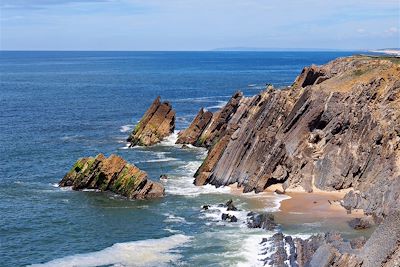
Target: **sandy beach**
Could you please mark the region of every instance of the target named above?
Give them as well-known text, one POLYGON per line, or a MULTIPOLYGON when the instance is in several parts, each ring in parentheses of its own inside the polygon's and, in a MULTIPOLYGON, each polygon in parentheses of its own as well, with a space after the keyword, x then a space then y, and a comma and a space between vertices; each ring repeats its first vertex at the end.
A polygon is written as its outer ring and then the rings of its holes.
MULTIPOLYGON (((356 231, 350 227, 348 223, 351 219, 364 216, 363 210, 354 210, 350 213, 340 205, 340 203, 347 191, 338 191, 332 192, 322 191, 317 189, 310 193, 305 192, 299 189, 279 194, 273 192, 278 189, 283 191, 281 187, 275 185, 256 195, 258 196, 251 199, 253 209, 260 210, 263 208, 268 211, 273 203, 270 202, 279 203, 279 211, 274 212, 275 221, 281 225, 283 231, 294 234, 300 234, 310 232, 340 231, 346 236, 351 237, 359 235, 369 236, 373 229, 356 231)), ((243 193, 243 189, 235 184, 230 186, 232 195, 248 195, 243 193)))

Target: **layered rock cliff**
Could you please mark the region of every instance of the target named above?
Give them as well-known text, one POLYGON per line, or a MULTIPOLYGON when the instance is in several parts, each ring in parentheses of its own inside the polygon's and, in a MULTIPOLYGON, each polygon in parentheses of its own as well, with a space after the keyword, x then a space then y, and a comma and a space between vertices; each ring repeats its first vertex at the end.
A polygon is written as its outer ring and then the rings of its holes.
POLYGON ((149 146, 158 143, 173 132, 175 128, 175 112, 169 102, 161 102, 159 97, 157 97, 136 126, 132 132, 127 140, 131 146, 139 145, 140 146, 149 146))
POLYGON ((82 158, 77 161, 72 168, 64 177, 59 184, 61 187, 72 186, 72 190, 93 189, 97 189, 103 191, 110 191, 121 195, 131 199, 147 199, 160 197, 164 196, 164 188, 162 184, 155 182, 149 180, 147 174, 139 169, 135 166, 128 163, 123 159, 116 155, 112 155, 107 159, 102 153, 93 158, 93 157, 82 158))
POLYGON ((285 236, 281 233, 276 234, 270 238, 264 239, 261 243, 263 252, 262 255, 268 255, 263 260, 266 266, 283 267, 303 267, 307 266, 312 267, 326 267, 330 266, 339 267, 391 267, 400 266, 400 213, 391 213, 378 227, 367 241, 363 238, 358 238, 350 240, 345 240, 337 233, 318 234, 304 240, 299 238, 293 238, 290 236, 285 236))
POLYGON ((201 133, 196 132, 197 140, 190 143, 209 148, 208 156, 195 175, 195 185, 211 184, 219 186, 237 183, 247 192, 254 190, 258 192, 273 184, 281 183, 285 189, 302 188, 309 192, 318 189, 325 190, 354 189, 345 196, 344 204, 348 209, 361 208, 367 213, 383 217, 391 210, 400 208, 400 66, 398 60, 374 58, 363 56, 356 56, 335 60, 323 66, 312 66, 304 69, 291 87, 279 90, 270 88, 253 97, 243 97, 241 93, 236 93, 224 108, 213 115, 211 120, 201 133))

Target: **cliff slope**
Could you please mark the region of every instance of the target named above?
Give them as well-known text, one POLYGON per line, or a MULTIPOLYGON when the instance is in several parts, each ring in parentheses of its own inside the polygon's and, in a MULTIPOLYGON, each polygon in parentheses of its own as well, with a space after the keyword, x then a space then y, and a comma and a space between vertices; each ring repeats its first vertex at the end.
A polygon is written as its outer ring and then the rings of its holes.
POLYGON ((273 184, 281 183, 285 189, 302 188, 309 192, 318 189, 324 190, 355 189, 346 195, 344 203, 347 208, 362 208, 365 212, 382 217, 393 209, 400 209, 400 67, 398 60, 392 59, 373 58, 365 56, 355 56, 335 60, 323 66, 313 66, 305 68, 291 87, 280 90, 269 88, 258 95, 248 98, 236 93, 224 108, 215 114, 194 143, 209 148, 208 156, 195 175, 195 184, 200 185, 209 183, 218 186, 236 183, 244 187, 246 192, 254 190, 258 192, 273 184))

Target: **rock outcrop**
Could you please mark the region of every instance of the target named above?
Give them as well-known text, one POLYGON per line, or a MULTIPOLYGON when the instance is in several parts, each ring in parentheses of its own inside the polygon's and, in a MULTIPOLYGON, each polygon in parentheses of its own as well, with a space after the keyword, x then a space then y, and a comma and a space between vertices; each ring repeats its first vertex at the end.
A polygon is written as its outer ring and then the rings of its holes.
POLYGON ((107 159, 103 154, 99 154, 95 158, 91 157, 82 158, 77 161, 69 172, 64 177, 59 184, 62 187, 71 186, 73 190, 91 189, 95 189, 103 191, 109 191, 126 197, 132 199, 145 199, 156 198, 164 196, 164 189, 163 185, 149 180, 147 174, 139 169, 135 166, 128 163, 123 159, 116 155, 112 155, 107 159))
POLYGON ((326 267, 330 266, 341 267, 377 267, 375 266, 387 267, 400 266, 400 215, 397 211, 388 215, 383 222, 374 232, 367 242, 362 238, 358 238, 350 240, 344 240, 339 233, 330 233, 314 235, 307 239, 296 238, 278 233, 269 238, 264 239, 261 243, 263 250, 263 254, 268 255, 263 261, 267 266, 280 266, 301 267, 305 266, 316 267, 326 267))
POLYGON ((247 226, 250 228, 259 228, 271 231, 272 230, 274 230, 277 226, 277 224, 275 223, 273 214, 265 213, 261 213, 249 212, 247 215, 247 226))
POLYGON ((202 108, 188 128, 180 132, 179 131, 178 137, 177 144, 184 144, 200 145, 200 143, 198 144, 197 143, 200 139, 200 137, 202 133, 208 125, 210 122, 213 116, 212 112, 208 111, 204 111, 204 109, 202 108))
POLYGON ((346 195, 343 204, 347 209, 362 208, 368 214, 384 217, 392 210, 400 208, 400 67, 397 61, 361 56, 356 56, 335 60, 321 67, 314 66, 304 69, 291 87, 279 90, 270 87, 258 95, 251 97, 243 97, 241 93, 236 93, 224 108, 216 112, 197 140, 190 143, 209 148, 208 156, 195 174, 195 185, 213 184, 217 187, 236 183, 244 188, 245 192, 253 191, 259 192, 273 184, 282 184, 284 190, 300 187, 309 192, 316 188, 327 191, 351 188, 355 189, 346 195))
POLYGON ((149 146, 158 143, 168 136, 174 131, 175 127, 175 112, 169 102, 161 102, 159 97, 157 97, 142 118, 130 135, 127 141, 130 142, 130 146, 136 146, 134 145, 145 146, 149 146))

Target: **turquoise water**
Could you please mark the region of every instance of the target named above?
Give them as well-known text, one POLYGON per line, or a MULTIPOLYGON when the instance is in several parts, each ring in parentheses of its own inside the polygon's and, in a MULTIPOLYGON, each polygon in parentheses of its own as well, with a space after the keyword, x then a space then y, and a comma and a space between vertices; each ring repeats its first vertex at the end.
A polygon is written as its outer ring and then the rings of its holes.
MULTIPOLYGON (((194 148, 185 151, 174 145, 175 134, 159 145, 149 148, 127 148, 125 140, 131 130, 157 95, 171 102, 177 112, 177 130, 186 127, 202 106, 213 111, 225 103, 236 90, 241 90, 247 95, 257 94, 267 83, 273 83, 276 87, 290 85, 303 66, 325 63, 339 56, 351 55, 351 52, 0 52, 0 266, 20 266, 43 263, 49 266, 97 266, 101 265, 132 266, 248 266, 257 265, 257 242, 272 233, 246 228, 244 222, 247 211, 258 207, 254 194, 239 197, 231 195, 228 188, 194 187, 192 176, 205 156, 205 150, 194 148), (114 152, 146 171, 153 180, 166 173, 170 178, 165 184, 167 196, 162 199, 147 201, 130 201, 108 193, 90 192, 78 192, 58 188, 56 184, 79 157, 95 155, 100 152, 109 155, 114 152), (239 223, 221 223, 220 211, 215 205, 225 202, 231 197, 243 211, 237 213, 239 223), (205 212, 200 209, 203 204, 213 204, 211 211, 205 212)), ((262 198, 265 203, 264 211, 277 209, 278 196, 272 195, 262 198)), ((299 233, 306 234, 319 231, 321 226, 299 227, 299 233)))

